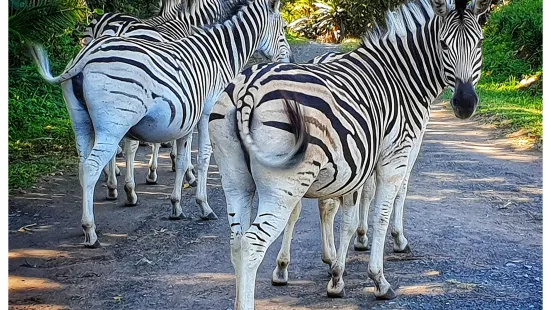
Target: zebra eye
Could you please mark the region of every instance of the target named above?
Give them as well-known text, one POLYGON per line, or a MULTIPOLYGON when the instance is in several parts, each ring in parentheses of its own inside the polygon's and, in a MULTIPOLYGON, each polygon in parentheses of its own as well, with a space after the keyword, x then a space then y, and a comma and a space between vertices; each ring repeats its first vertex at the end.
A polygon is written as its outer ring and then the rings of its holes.
POLYGON ((449 50, 449 46, 442 40, 440 42, 442 50, 449 50))

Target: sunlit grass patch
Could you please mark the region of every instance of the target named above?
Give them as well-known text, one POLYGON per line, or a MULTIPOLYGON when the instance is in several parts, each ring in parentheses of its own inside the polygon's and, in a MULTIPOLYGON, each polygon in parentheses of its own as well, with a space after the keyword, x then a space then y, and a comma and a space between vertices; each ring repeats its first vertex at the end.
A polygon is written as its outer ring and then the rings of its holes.
MULTIPOLYGON (((531 141, 536 145, 540 145, 542 141, 543 123, 542 111, 543 105, 542 95, 540 91, 532 88, 524 89, 519 89, 519 83, 515 80, 511 80, 504 83, 497 83, 482 81, 477 85, 477 93, 479 94, 480 104, 476 114, 484 121, 490 123, 511 133, 515 133, 523 139, 531 141)), ((451 97, 451 92, 447 90, 442 97, 448 101, 451 97)))
POLYGON ((355 49, 360 45, 361 41, 360 39, 356 38, 348 38, 343 40, 340 46, 341 51, 343 52, 347 52, 351 51, 355 49))

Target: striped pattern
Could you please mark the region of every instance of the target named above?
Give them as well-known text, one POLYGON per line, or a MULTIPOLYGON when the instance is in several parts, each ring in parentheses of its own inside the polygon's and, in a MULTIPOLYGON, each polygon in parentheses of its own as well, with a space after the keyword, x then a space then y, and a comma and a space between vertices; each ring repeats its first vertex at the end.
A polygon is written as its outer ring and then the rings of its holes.
POLYGON ((394 202, 413 164, 430 114, 430 105, 445 88, 454 87, 452 106, 458 118, 469 118, 479 103, 474 87, 480 76, 482 57, 481 49, 482 31, 476 20, 488 7, 489 0, 477 1, 473 7, 466 8, 466 1, 457 1, 454 8, 449 7, 446 0, 422 0, 406 3, 387 15, 387 27, 376 27, 368 33, 359 48, 349 53, 321 58, 324 62, 316 64, 268 64, 258 65, 244 71, 227 88, 211 114, 210 130, 228 204, 228 216, 232 233, 232 250, 238 242, 247 253, 231 252, 235 261, 241 255, 238 279, 238 309, 253 309, 254 273, 267 248, 282 231, 293 209, 303 197, 323 199, 339 198, 343 208, 344 227, 340 239, 346 246, 340 248, 336 260, 332 263, 333 278, 328 286, 328 294, 338 296, 344 287, 342 281, 347 245, 357 226, 357 215, 353 211, 358 204, 362 187, 372 175, 376 174, 374 233, 368 276, 375 281, 377 298, 388 299, 396 296, 382 273, 382 248, 394 202), (250 226, 241 218, 251 188, 256 188, 259 196, 259 214, 250 226), (224 131, 237 133, 229 139, 218 138, 224 131), (234 183, 241 184, 241 191, 234 183))
MULTIPOLYGON (((254 51, 258 50, 271 57, 273 61, 288 61, 291 54, 285 35, 284 22, 279 13, 279 0, 260 0, 240 3, 235 9, 236 14, 222 24, 218 24, 206 29, 197 29, 194 34, 181 40, 169 42, 159 42, 121 37, 101 37, 92 41, 80 51, 60 76, 53 77, 49 71, 48 60, 43 50, 35 45, 33 55, 43 77, 51 83, 61 83, 71 118, 73 122, 81 164, 80 176, 83 189, 83 226, 85 233, 85 245, 92 246, 98 244, 93 215, 93 191, 101 170, 115 154, 119 141, 125 136, 137 140, 160 142, 178 139, 178 152, 175 184, 171 198, 173 209, 172 217, 179 218, 184 215, 180 204, 186 142, 194 126, 199 123, 199 132, 208 137, 208 117, 214 103, 229 81, 240 72, 254 51)), ((202 151, 210 158, 210 142, 200 140, 200 145, 206 145, 209 149, 202 151)))

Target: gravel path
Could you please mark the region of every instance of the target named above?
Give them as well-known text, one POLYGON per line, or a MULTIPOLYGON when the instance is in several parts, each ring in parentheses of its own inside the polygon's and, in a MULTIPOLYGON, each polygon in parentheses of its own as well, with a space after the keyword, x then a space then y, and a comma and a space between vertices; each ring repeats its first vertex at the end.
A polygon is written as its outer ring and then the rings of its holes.
MULTIPOLYGON (((542 309, 542 153, 512 150, 495 133, 474 121, 459 121, 441 104, 436 104, 428 131, 411 179, 406 205, 405 231, 413 250, 412 256, 395 255, 389 242, 386 247, 385 276, 397 288, 398 298, 387 302, 376 301, 372 294, 373 283, 367 276, 368 255, 350 248, 345 279, 347 296, 342 299, 327 299, 325 289, 328 280, 327 267, 322 263, 317 202, 305 199, 293 243, 289 286, 272 288, 270 280, 280 240, 271 247, 258 272, 257 285, 257 309, 522 309, 542 309)), ((140 147, 136 175, 139 205, 133 208, 124 207, 123 177, 119 178, 120 198, 116 201, 105 201, 106 188, 102 182, 97 185, 95 210, 102 247, 94 250, 82 249, 81 210, 81 193, 76 170, 46 178, 30 190, 9 196, 9 309, 227 309, 232 307, 235 294, 233 271, 229 258, 228 225, 224 215, 225 201, 214 161, 209 172, 209 203, 221 219, 203 223, 193 205, 194 188, 184 189, 182 201, 194 218, 186 221, 169 221, 170 195, 175 174, 170 171, 169 150, 163 150, 160 162, 159 185, 145 185, 145 179, 149 147, 140 147), (25 229, 21 227, 37 223, 25 229)), ((295 54, 299 62, 338 48, 332 45, 307 44, 296 47, 295 54)), ((124 174, 124 161, 118 164, 124 174)))

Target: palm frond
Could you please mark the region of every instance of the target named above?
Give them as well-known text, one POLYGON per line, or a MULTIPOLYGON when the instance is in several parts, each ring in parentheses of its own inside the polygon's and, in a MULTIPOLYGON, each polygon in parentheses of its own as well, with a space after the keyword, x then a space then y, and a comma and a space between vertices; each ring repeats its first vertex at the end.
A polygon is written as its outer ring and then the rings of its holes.
POLYGON ((9 26, 9 36, 21 42, 29 42, 27 41, 41 42, 55 34, 59 34, 69 27, 75 27, 77 22, 83 20, 88 12, 88 9, 83 0, 27 0, 25 4, 21 6, 14 5, 22 1, 12 1, 10 3, 10 14, 8 22, 9 26))

